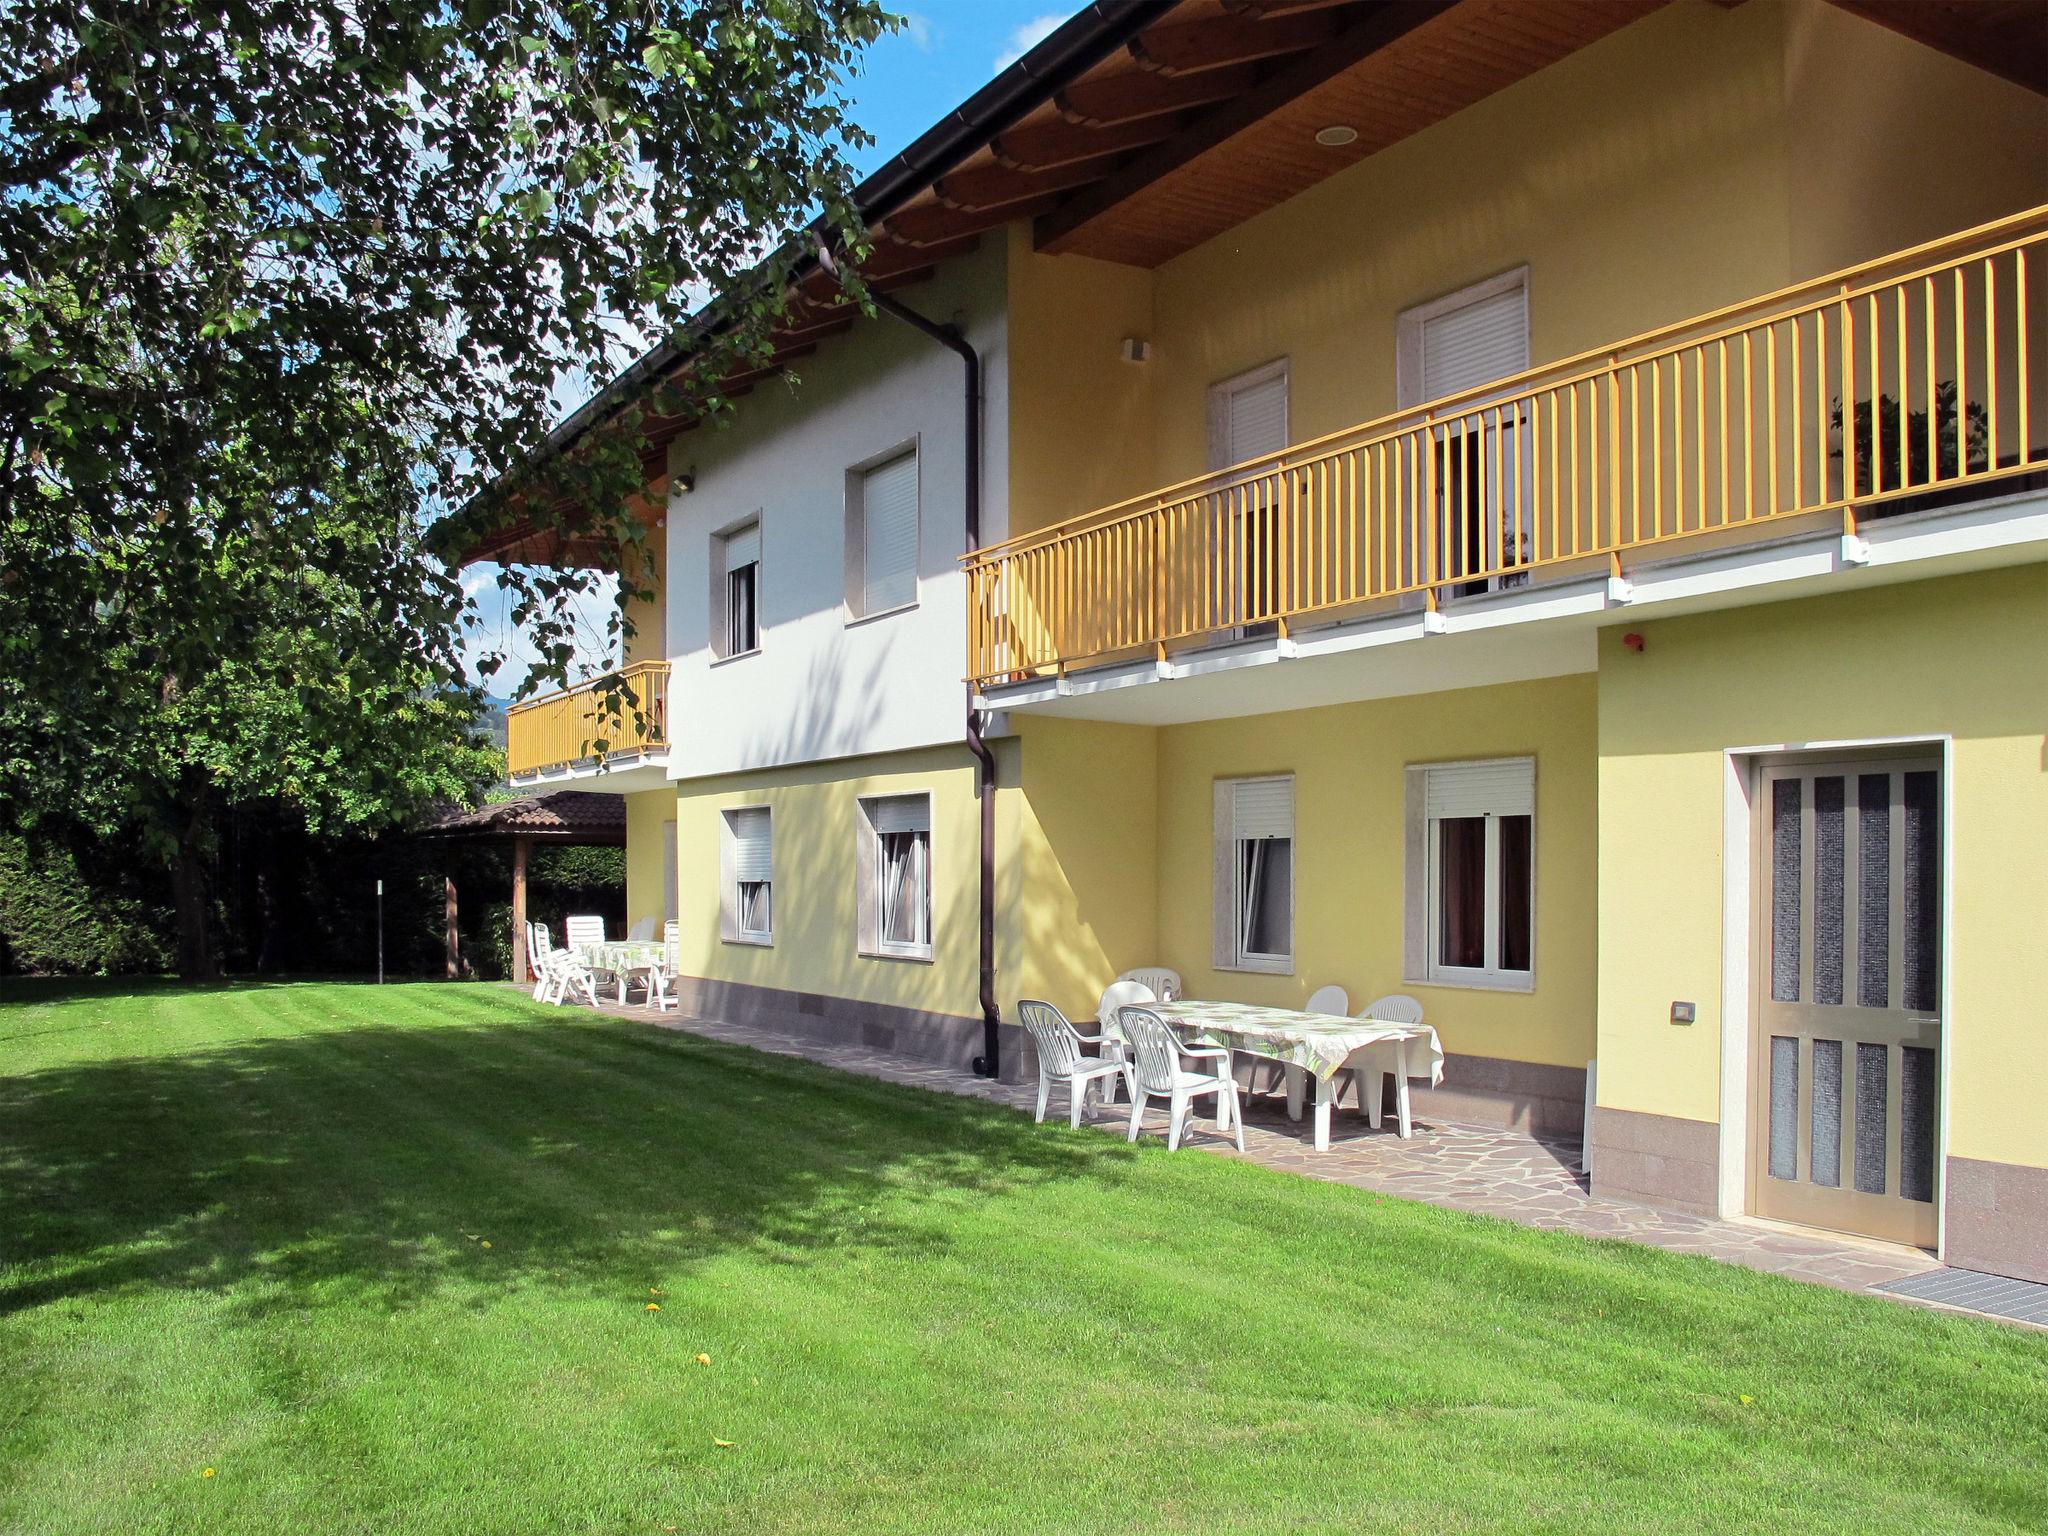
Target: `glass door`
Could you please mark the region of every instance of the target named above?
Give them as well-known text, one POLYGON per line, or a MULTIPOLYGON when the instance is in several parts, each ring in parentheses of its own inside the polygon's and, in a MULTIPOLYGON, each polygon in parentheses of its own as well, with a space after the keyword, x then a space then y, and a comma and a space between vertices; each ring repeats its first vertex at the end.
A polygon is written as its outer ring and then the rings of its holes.
POLYGON ((1752 948, 1754 977, 1750 1175, 1751 1208, 1757 1215, 1930 1247, 1935 1244, 1942 934, 1941 776, 1938 759, 1776 763, 1760 770, 1756 805, 1758 882, 1752 948))

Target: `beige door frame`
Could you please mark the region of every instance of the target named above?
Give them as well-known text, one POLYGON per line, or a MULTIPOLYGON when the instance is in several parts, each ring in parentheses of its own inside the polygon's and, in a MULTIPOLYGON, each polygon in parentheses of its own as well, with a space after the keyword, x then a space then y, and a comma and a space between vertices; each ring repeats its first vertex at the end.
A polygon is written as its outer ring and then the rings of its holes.
POLYGON ((1941 924, 1937 1101, 1934 1159, 1937 1253, 1943 1252, 1946 1158, 1950 1137, 1950 1043, 1953 1031, 1954 745, 1951 735, 1930 733, 1761 743, 1723 750, 1723 871, 1719 1208, 1723 1216, 1750 1213, 1749 1156, 1751 1121, 1754 968, 1767 958, 1752 952, 1753 913, 1763 875, 1756 867, 1756 821, 1762 765, 1796 759, 1819 761, 1880 755, 1892 758, 1917 755, 1931 758, 1941 773, 1941 924))

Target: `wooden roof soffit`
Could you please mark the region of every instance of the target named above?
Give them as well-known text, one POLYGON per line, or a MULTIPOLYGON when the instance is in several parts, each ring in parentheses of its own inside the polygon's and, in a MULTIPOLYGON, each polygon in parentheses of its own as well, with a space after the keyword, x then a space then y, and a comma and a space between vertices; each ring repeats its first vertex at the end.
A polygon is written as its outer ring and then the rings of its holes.
POLYGON ((1898 33, 1914 41, 2040 94, 2048 95, 2048 7, 2039 0, 1831 0, 1837 7, 1898 33))

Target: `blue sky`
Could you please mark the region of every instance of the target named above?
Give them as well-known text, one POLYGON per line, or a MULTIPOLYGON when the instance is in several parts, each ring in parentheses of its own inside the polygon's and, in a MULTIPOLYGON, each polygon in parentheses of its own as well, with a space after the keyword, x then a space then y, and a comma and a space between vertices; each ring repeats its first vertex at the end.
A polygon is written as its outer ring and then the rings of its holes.
MULTIPOLYGON (((895 0, 889 7, 904 16, 905 26, 867 51, 859 73, 847 83, 853 118, 877 140, 856 156, 855 165, 864 176, 878 168, 1072 13, 1046 0, 925 0, 914 6, 895 0)), ((524 678, 528 662, 505 613, 504 596, 495 589, 496 565, 479 565, 465 575, 465 589, 478 600, 482 627, 466 646, 472 665, 481 654, 509 644, 513 660, 492 679, 477 678, 492 694, 508 697, 524 678)), ((583 600, 586 636, 578 657, 582 669, 596 669, 607 661, 602 637, 612 595, 609 586, 583 600)))
POLYGON ((851 83, 855 119, 879 141, 858 162, 863 173, 873 171, 1064 20, 1079 3, 1067 8, 1041 0, 924 0, 913 8, 902 0, 884 0, 906 20, 903 29, 868 51, 862 75, 851 83))

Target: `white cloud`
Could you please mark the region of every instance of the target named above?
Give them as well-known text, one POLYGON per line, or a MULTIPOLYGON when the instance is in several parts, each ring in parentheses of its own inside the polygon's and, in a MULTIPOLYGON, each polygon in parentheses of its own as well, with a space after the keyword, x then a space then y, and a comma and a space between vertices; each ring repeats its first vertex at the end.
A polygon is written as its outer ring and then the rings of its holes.
POLYGON ((901 17, 903 33, 920 53, 931 53, 936 39, 932 26, 928 18, 918 12, 905 12, 901 17))
POLYGON ((992 72, 1000 72, 1015 62, 1060 26, 1067 18, 1065 13, 1050 13, 1038 16, 1016 27, 1011 34, 1004 52, 995 59, 992 72))

